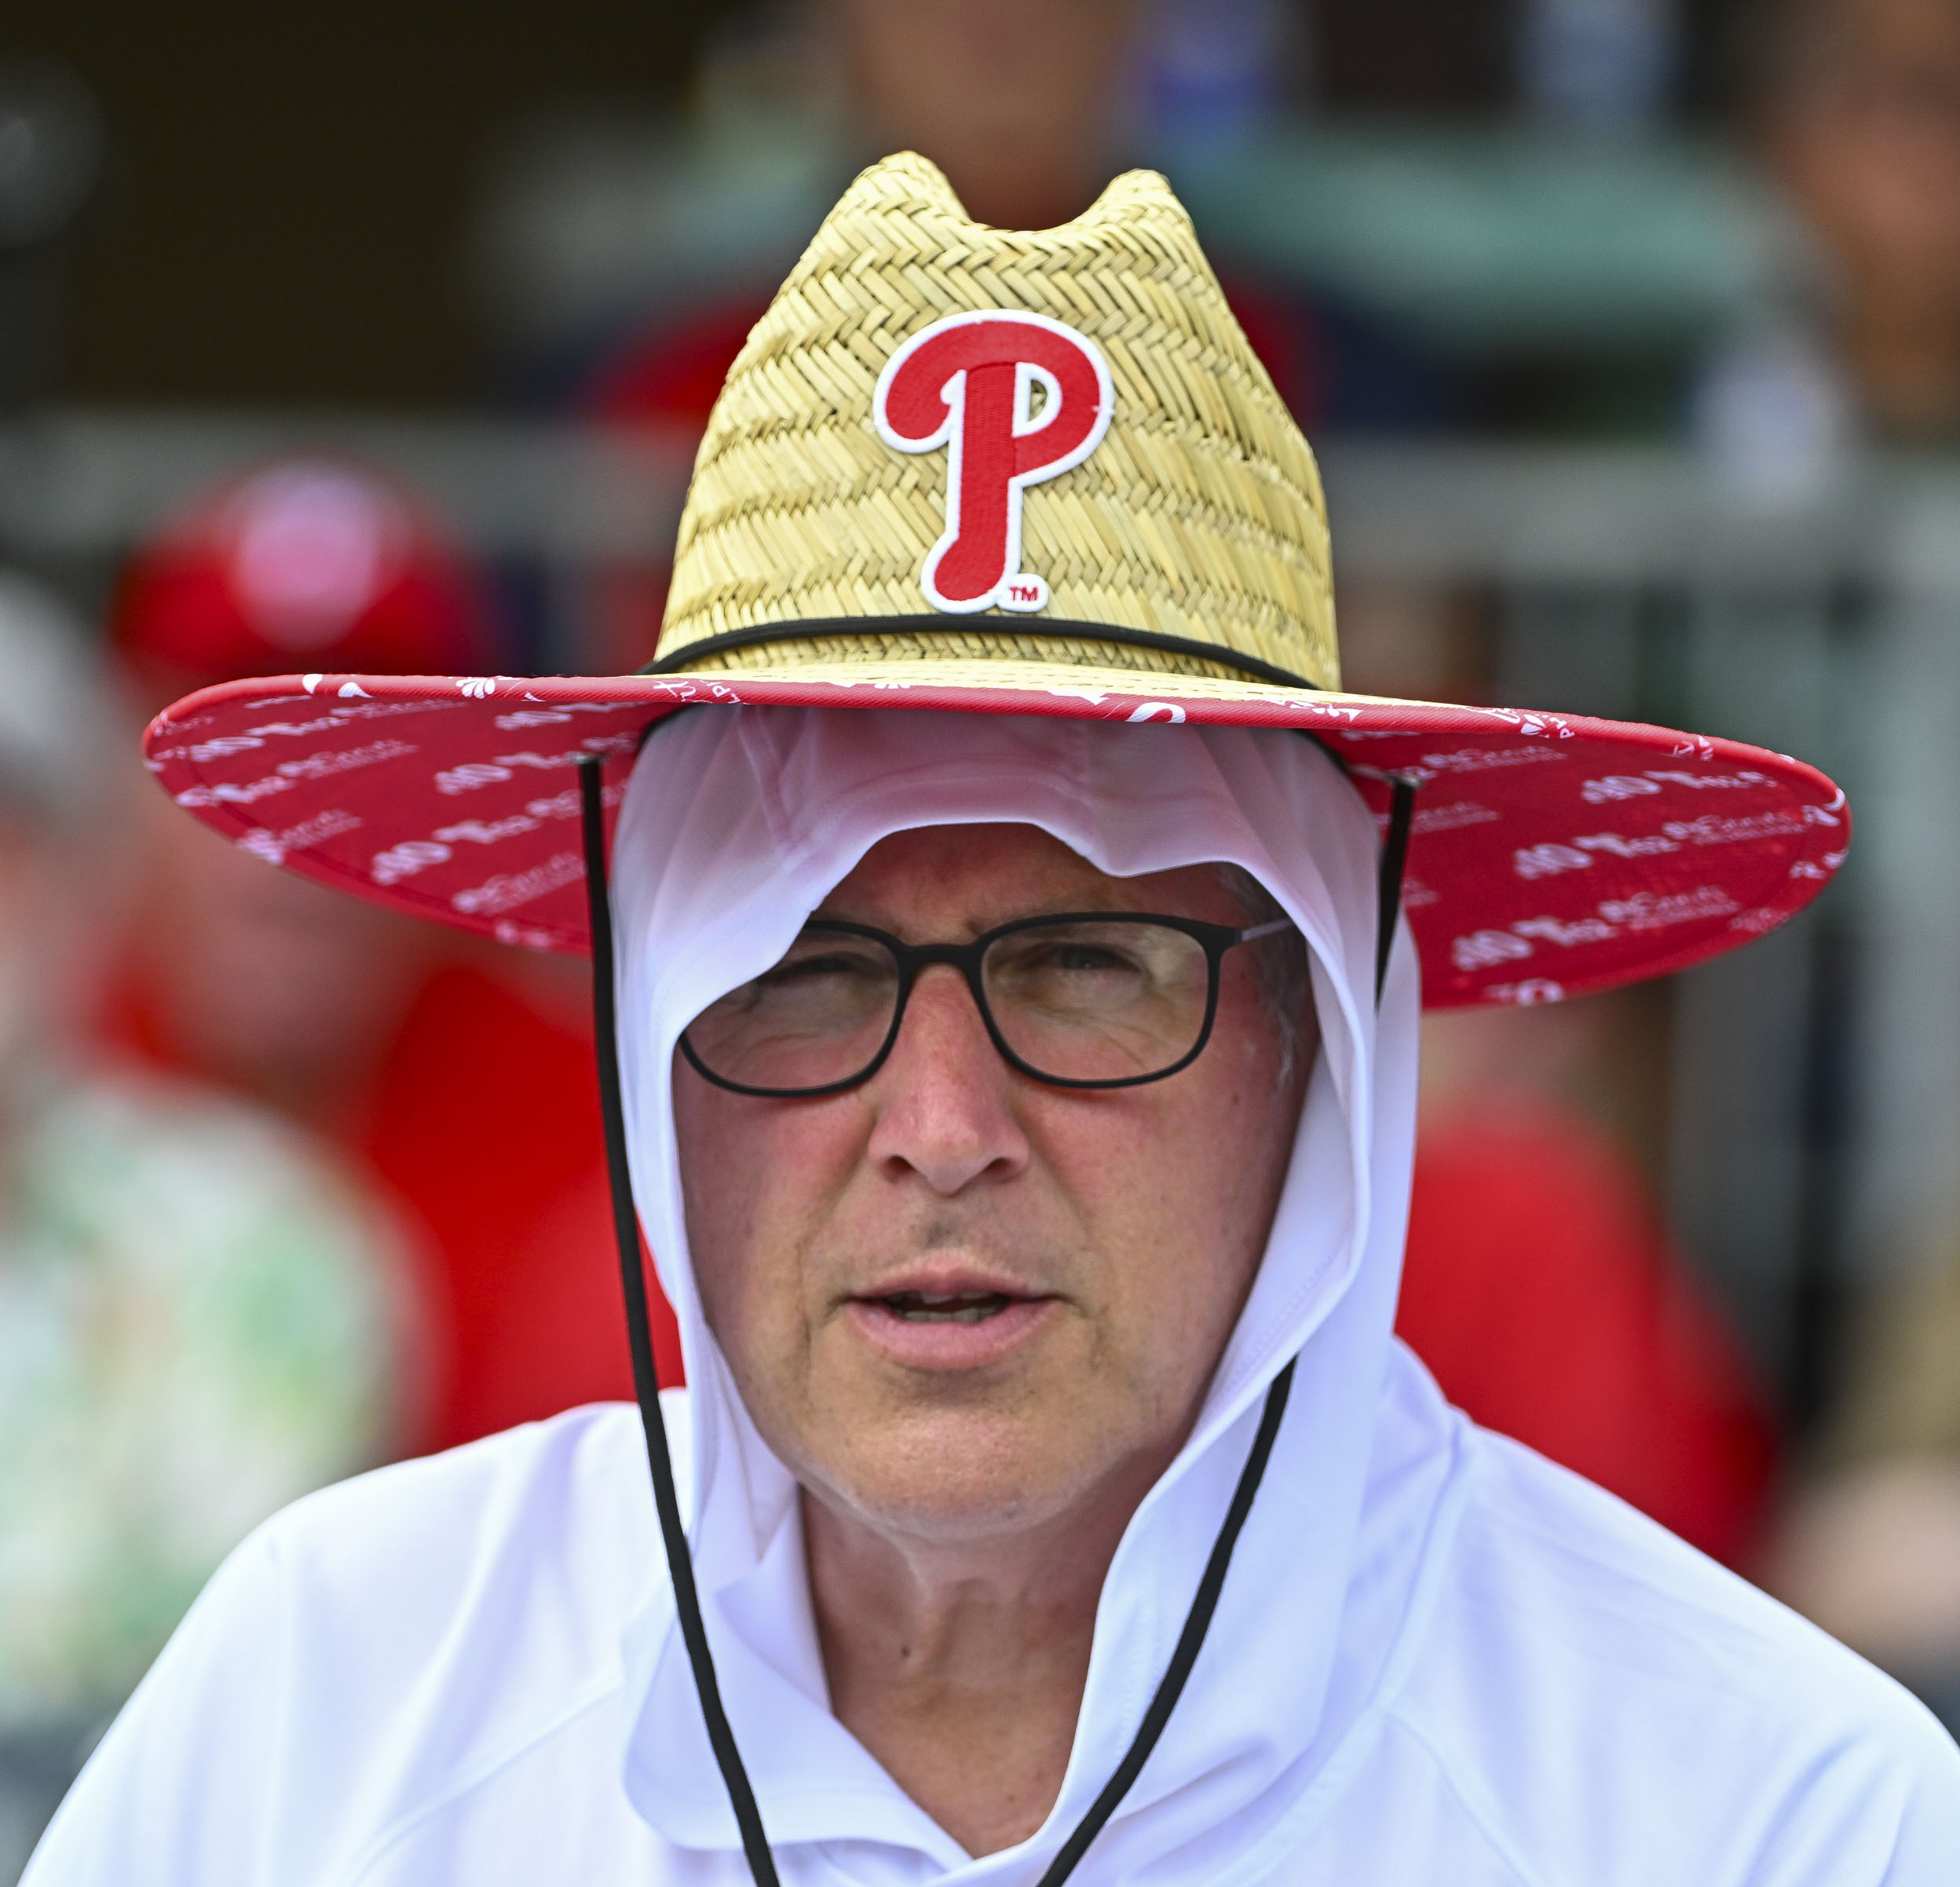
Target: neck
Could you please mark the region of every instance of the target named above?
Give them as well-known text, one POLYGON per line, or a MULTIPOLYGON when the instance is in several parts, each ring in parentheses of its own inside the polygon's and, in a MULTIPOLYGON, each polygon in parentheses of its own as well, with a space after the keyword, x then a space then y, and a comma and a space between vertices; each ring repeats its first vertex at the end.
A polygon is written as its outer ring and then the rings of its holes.
POLYGON ((1096 1611, 1106 1575, 1136 1499, 980 1543, 935 1541, 876 1527, 806 1491, 803 1505, 811 1591, 834 1713, 910 1796, 973 1856, 996 1852, 1033 1835, 1053 1808, 1067 1765, 1087 1677, 1096 1611))

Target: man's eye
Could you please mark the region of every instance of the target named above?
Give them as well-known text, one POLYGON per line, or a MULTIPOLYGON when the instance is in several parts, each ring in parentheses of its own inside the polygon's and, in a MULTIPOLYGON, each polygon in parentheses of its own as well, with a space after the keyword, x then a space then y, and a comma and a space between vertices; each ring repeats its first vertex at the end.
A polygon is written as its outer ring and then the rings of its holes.
POLYGON ((876 977, 882 973, 876 961, 854 953, 837 953, 799 956, 780 964, 757 980, 766 989, 787 989, 831 978, 860 978, 876 977))
POLYGON ((1064 938, 1029 942, 1018 951, 1004 954, 996 967, 996 974, 1014 979, 1135 978, 1144 971, 1135 954, 1118 946, 1088 939, 1064 938))
POLYGON ((1079 942, 1068 942, 1053 945, 1033 959, 1031 967, 1070 971, 1133 971, 1137 966, 1130 956, 1110 947, 1079 942))

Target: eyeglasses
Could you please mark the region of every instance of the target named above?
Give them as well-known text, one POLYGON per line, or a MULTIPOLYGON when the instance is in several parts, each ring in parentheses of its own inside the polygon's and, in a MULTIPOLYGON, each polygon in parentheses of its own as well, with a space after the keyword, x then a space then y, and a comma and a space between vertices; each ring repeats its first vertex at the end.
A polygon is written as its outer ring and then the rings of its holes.
POLYGON ((811 921, 775 967, 712 1004, 683 1032, 679 1045, 690 1065, 708 1081, 732 1092, 764 1098, 813 1098, 845 1091, 872 1077, 892 1052, 918 975, 930 965, 946 964, 962 973, 996 1049, 1014 1070, 1046 1084, 1077 1088, 1115 1088, 1161 1080, 1189 1066, 1206 1044, 1216 1015, 1221 964, 1229 949, 1293 928, 1285 918, 1242 929, 1158 915, 1094 912, 1029 918, 1001 925, 967 943, 910 945, 873 927, 828 919, 811 921))

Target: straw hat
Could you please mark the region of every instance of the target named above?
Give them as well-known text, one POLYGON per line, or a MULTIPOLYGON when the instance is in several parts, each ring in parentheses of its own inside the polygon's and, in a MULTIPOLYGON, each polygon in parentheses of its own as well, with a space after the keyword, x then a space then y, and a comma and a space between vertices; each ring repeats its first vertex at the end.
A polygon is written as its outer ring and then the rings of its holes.
POLYGON ((1842 861, 1850 828, 1842 794, 1802 763, 1734 743, 1584 717, 1365 697, 1340 691, 1325 506, 1311 452, 1228 309, 1181 205, 1154 174, 1120 177, 1083 217, 1047 232, 1002 232, 973 223, 932 165, 907 154, 865 171, 832 212, 737 360, 703 440, 681 528, 658 656, 640 675, 602 678, 403 678, 318 673, 207 689, 158 717, 145 741, 150 766, 176 799, 245 847, 312 877, 439 921, 546 949, 588 945, 574 762, 605 755, 612 802, 648 729, 682 705, 818 704, 1289 727, 1314 737, 1380 810, 1399 780, 1417 789, 1404 896, 1431 1005, 1551 1000, 1691 964, 1781 924, 1812 898, 1842 861))

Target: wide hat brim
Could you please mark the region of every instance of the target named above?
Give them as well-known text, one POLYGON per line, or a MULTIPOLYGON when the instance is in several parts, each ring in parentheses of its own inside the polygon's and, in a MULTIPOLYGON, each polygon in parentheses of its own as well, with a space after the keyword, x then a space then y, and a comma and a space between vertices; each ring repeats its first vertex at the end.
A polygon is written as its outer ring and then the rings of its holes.
POLYGON ((642 741, 661 720, 686 708, 807 706, 1035 715, 1121 723, 1176 722, 1292 729, 1316 740, 1384 822, 1396 777, 1417 788, 1403 894, 1428 1007, 1555 1001, 1689 967, 1776 928, 1809 903, 1843 862, 1851 828, 1843 794, 1822 773, 1797 760, 1732 741, 1578 715, 1394 700, 1189 675, 999 659, 803 663, 707 674, 591 678, 470 678, 309 675, 229 682, 196 693, 156 718, 145 735, 146 762, 171 796, 235 844, 306 876, 405 912, 511 943, 567 953, 589 949, 576 763, 599 755, 610 815, 642 741))

